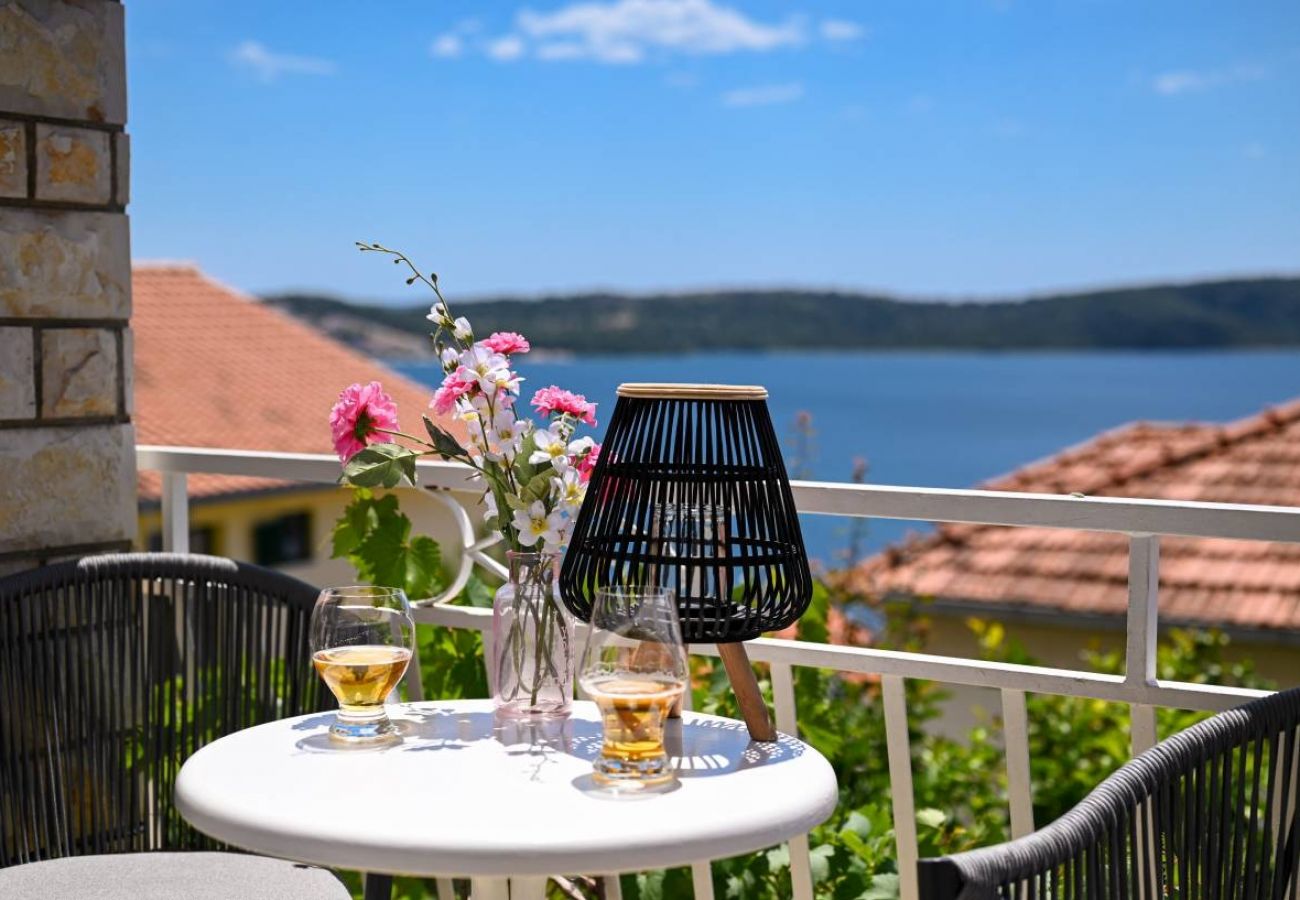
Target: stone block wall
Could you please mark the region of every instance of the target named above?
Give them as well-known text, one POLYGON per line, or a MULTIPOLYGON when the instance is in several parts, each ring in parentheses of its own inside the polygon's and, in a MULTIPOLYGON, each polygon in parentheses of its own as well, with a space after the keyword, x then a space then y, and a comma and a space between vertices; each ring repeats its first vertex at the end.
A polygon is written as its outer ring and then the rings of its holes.
POLYGON ((130 253, 127 215, 129 165, 123 8, 116 0, 0 0, 0 574, 83 553, 129 548, 136 532, 136 487, 134 438, 130 415, 130 253))

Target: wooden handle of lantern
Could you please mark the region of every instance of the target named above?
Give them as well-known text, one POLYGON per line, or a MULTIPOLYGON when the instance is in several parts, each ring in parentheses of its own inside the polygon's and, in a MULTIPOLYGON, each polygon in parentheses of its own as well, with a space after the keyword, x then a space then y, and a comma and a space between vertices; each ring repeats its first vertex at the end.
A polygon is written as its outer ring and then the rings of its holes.
POLYGON ((717 644, 718 650, 752 739, 756 741, 771 742, 777 740, 777 733, 773 724, 742 642, 717 644))

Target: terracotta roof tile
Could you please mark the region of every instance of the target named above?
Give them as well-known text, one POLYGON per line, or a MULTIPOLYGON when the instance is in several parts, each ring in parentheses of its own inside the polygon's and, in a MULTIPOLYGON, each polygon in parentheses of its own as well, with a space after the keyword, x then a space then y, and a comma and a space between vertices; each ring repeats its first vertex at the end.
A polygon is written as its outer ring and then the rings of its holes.
MULTIPOLYGON (((1093 439, 982 485, 985 489, 1056 493, 1079 491, 1093 495, 1271 505, 1300 506, 1300 398, 1229 425, 1133 423, 1101 434, 1093 439)), ((1015 606, 1091 614, 1123 615, 1127 604, 1127 543, 1123 536, 1071 530, 942 525, 929 535, 913 536, 862 563, 850 578, 853 587, 868 593, 925 596, 961 603, 978 612, 980 606, 1015 606)), ((1161 615, 1165 621, 1271 629, 1300 629, 1300 544, 1212 539, 1166 538, 1161 543, 1161 615)))
MULTIPOLYGON (((133 312, 136 439, 141 444, 319 453, 332 453, 327 417, 340 389, 351 383, 379 380, 393 397, 406 426, 416 426, 432 394, 427 388, 327 337, 296 320, 206 276, 194 266, 145 266, 133 268, 133 312)), ((198 497, 283 487, 276 482, 248 477, 196 475, 189 479, 190 494, 198 497)), ((160 476, 146 471, 139 476, 141 499, 156 499, 160 493, 160 476)))

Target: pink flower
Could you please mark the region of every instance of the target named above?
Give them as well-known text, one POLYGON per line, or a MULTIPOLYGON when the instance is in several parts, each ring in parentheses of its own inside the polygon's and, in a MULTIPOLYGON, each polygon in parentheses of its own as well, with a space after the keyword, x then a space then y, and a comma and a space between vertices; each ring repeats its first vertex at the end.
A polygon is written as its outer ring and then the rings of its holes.
POLYGON ((588 402, 584 395, 578 395, 553 385, 539 390, 534 394, 531 403, 540 414, 547 416, 558 413, 570 415, 591 426, 596 426, 595 414, 596 404, 588 402))
POLYGON ((480 342, 495 352, 504 355, 529 352, 530 348, 528 340, 520 334, 512 332, 497 332, 480 342))
POLYGON ((589 479, 599 459, 601 451, 601 444, 594 444, 590 451, 583 456, 577 462, 576 466, 581 482, 586 483, 589 479))
POLYGON ((376 427, 395 431, 398 427, 396 404, 388 394, 384 392, 379 382, 373 381, 367 385, 353 384, 342 391, 329 416, 334 447, 341 461, 345 462, 367 446, 367 442, 392 442, 391 435, 375 432, 376 427))
POLYGON ((456 372, 446 376, 442 384, 435 392, 430 405, 437 415, 443 416, 452 412, 458 399, 468 393, 476 386, 476 382, 472 380, 468 381, 458 378, 456 372))

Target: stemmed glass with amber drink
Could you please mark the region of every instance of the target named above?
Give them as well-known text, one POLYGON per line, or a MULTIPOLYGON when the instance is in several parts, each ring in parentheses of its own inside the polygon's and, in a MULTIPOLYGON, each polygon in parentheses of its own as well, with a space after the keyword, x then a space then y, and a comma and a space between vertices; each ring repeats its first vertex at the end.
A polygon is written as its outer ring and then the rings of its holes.
POLYGON ((600 785, 636 789, 669 781, 673 776, 663 742, 665 721, 687 685, 688 672, 674 592, 660 587, 599 588, 592 608, 590 628, 580 671, 580 685, 600 709, 604 733, 601 753, 594 765, 594 778, 600 785))
POLYGON ((413 654, 415 631, 408 600, 403 590, 388 587, 350 586, 324 589, 319 595, 311 616, 310 637, 314 668, 339 702, 339 712, 330 733, 333 738, 352 743, 389 739, 396 731, 385 710, 385 700, 404 675, 413 654))

